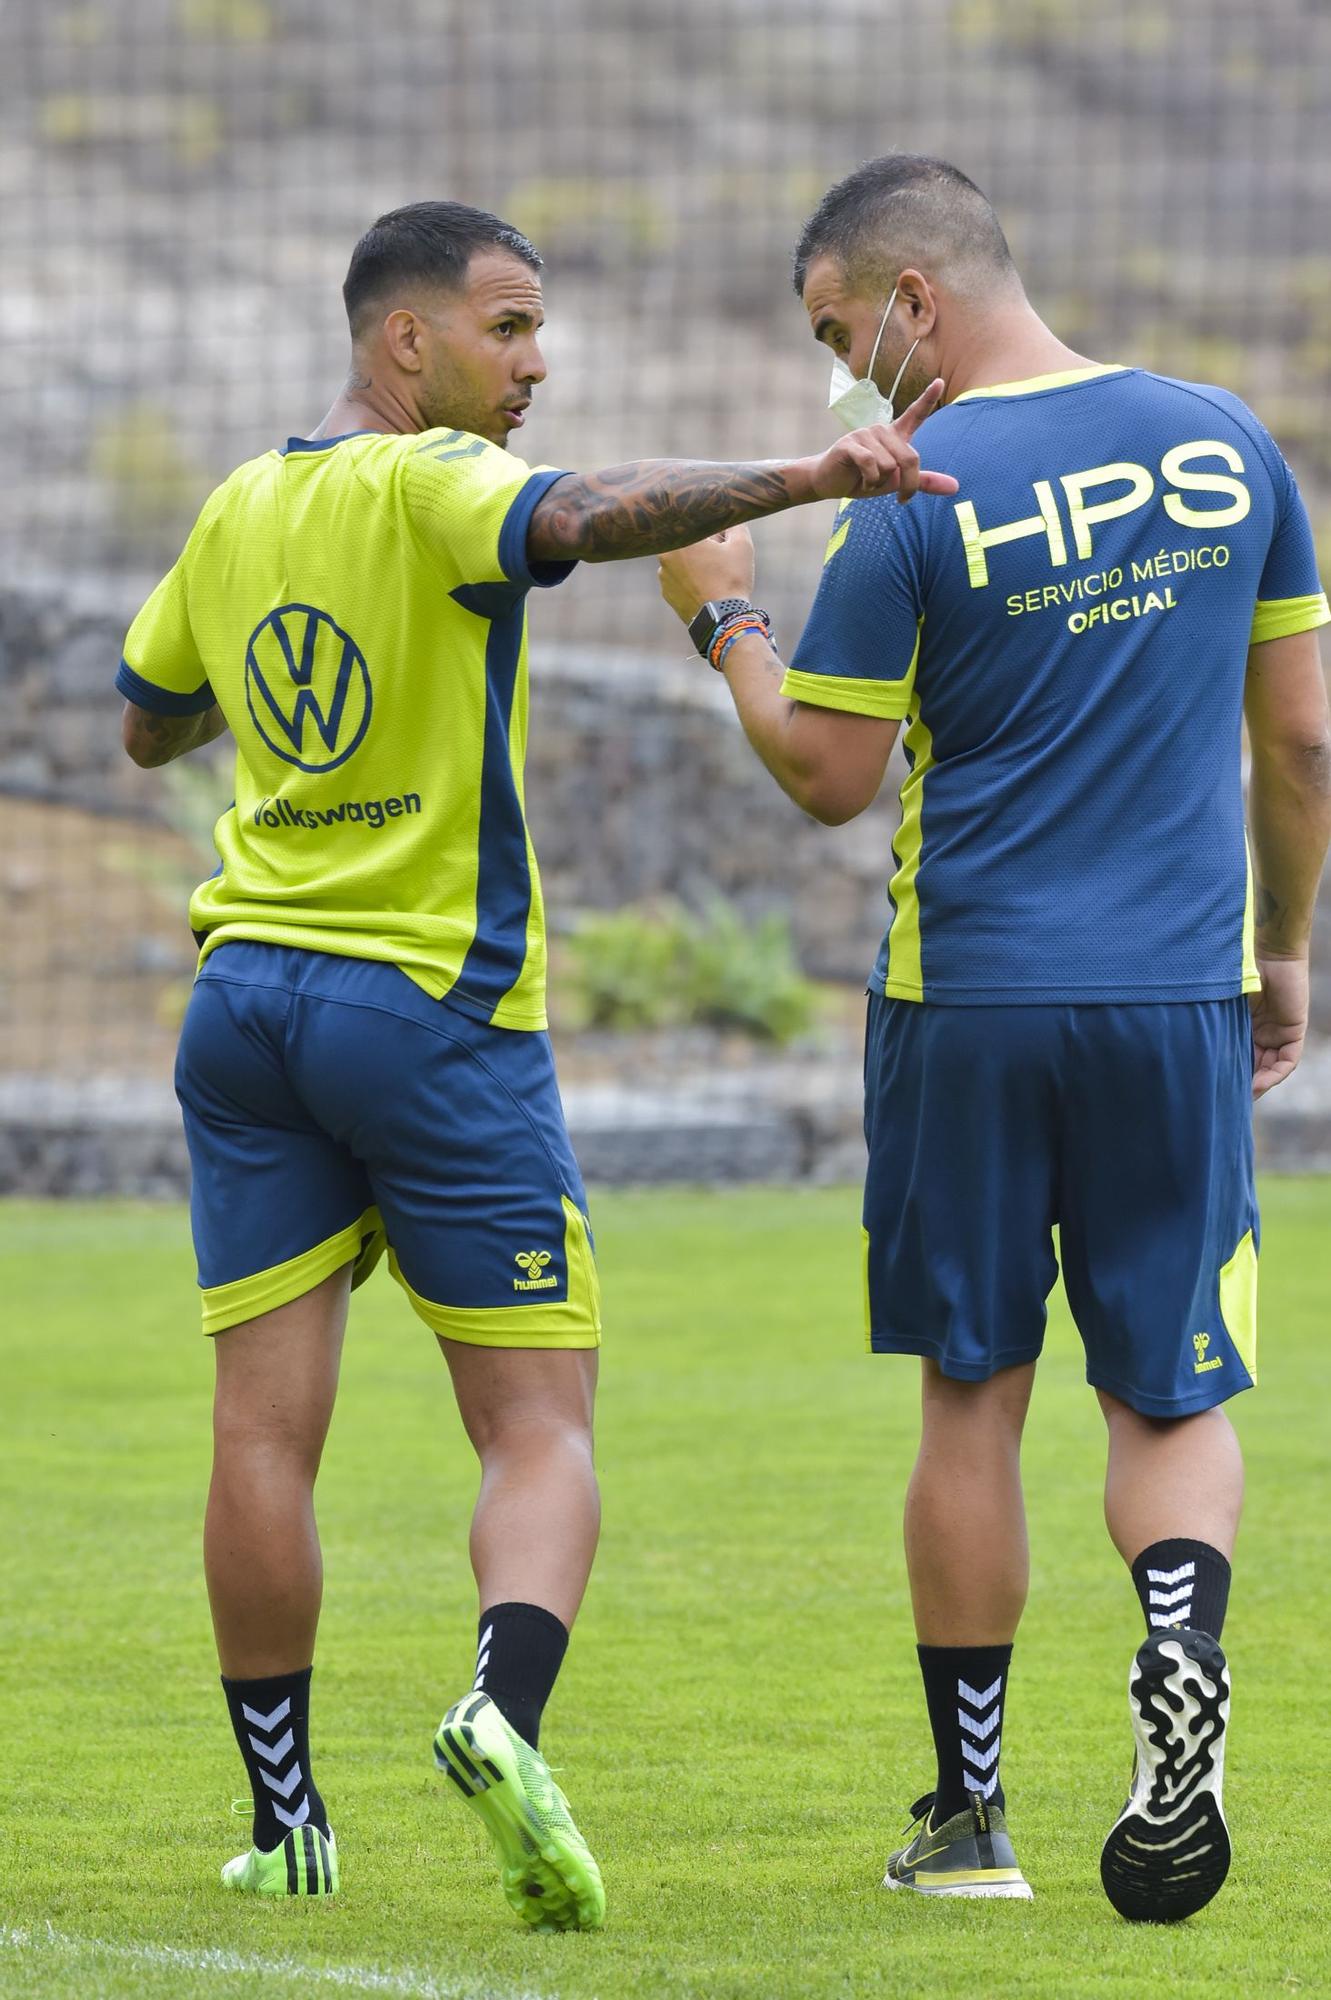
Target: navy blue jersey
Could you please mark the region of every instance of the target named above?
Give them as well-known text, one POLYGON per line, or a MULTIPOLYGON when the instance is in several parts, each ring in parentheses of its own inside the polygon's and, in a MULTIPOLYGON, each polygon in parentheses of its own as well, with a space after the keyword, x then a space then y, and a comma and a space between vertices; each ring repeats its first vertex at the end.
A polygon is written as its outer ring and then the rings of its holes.
POLYGON ((1201 1000, 1257 988, 1241 780, 1241 712, 1249 644, 1328 623, 1306 512, 1283 456, 1253 414, 1232 393, 1133 370, 1095 368, 967 393, 927 420, 923 458, 960 481, 959 495, 851 501, 839 510, 814 606, 783 688, 799 702, 908 721, 890 926, 870 985, 892 997, 957 1004, 1201 1000))

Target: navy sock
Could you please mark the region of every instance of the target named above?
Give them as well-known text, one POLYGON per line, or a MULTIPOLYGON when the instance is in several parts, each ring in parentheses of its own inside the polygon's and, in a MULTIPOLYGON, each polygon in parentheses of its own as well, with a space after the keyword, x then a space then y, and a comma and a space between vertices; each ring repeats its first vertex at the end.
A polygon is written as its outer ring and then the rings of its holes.
POLYGON ((968 1794, 976 1793, 1001 1811, 1005 1802, 998 1769, 1004 1700, 1012 1646, 940 1647, 917 1646, 937 1758, 937 1781, 930 1823, 936 1828, 966 1807, 968 1794))
POLYGON ((325 1833, 329 1827, 323 1802, 310 1774, 308 1735, 309 1694, 312 1668, 297 1673, 254 1679, 221 1679, 233 1727, 249 1778, 254 1802, 253 1845, 268 1852, 280 1845, 288 1831, 307 1824, 325 1833))
POLYGON ((1150 1632, 1173 1626, 1198 1629, 1219 1640, 1225 1617, 1231 1578, 1231 1565, 1216 1548, 1203 1542, 1174 1537, 1154 1543, 1140 1553, 1130 1568, 1150 1632))
POLYGON ((489 1695, 514 1730, 535 1749, 538 1745, 542 1714, 562 1664, 569 1640, 568 1631, 559 1619, 542 1607, 524 1603, 501 1603, 484 1612, 479 1621, 478 1655, 475 1687, 489 1695))

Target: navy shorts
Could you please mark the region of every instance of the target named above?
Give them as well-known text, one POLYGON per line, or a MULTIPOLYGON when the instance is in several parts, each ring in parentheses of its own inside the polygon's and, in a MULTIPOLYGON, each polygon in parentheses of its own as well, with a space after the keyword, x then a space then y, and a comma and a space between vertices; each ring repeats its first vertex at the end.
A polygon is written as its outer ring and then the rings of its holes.
POLYGON ((870 1152, 863 1216, 869 1344, 873 1350, 932 1356, 947 1377, 978 1381, 1039 1355, 1049 1295, 1057 1276, 1055 1228, 1070 1306, 1085 1347, 1087 1380, 1148 1416, 1176 1416, 1205 1409, 1254 1384, 1258 1215, 1254 1189, 1251 1027, 1246 999, 1158 1004, 948 1007, 870 996, 866 1044, 866 1135, 870 1152))
POLYGON ((175 1077, 193 1168, 192 1217, 206 1332, 216 1333, 300 1296, 350 1260, 360 1283, 386 1246, 392 1271, 427 1324, 452 1340, 504 1347, 593 1347, 600 1341, 599 1299, 585 1192, 568 1138, 547 1035, 496 1028, 429 996, 395 966, 256 942, 217 946, 200 968, 182 1030, 175 1077))

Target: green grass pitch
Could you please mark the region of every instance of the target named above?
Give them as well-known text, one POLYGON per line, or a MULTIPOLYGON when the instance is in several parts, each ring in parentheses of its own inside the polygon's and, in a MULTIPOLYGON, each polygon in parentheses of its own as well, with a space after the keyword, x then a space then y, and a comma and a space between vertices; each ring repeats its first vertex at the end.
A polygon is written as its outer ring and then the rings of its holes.
POLYGON ((501 1903, 483 1834, 431 1768, 430 1739, 444 1705, 469 1683, 475 1630, 464 1530, 475 1477, 432 1341, 382 1275, 357 1299, 321 1492, 328 1589, 314 1700, 315 1766, 340 1838, 345 1893, 335 1903, 259 1905, 223 1895, 216 1870, 248 1837, 229 1805, 243 1786, 214 1671, 197 1548, 208 1450, 209 1354, 195 1327, 186 1221, 177 1208, 11 1205, 1 1210, 0 1570, 5 1666, 0 1682, 0 1994, 26 2000, 289 2000, 325 1992, 457 2000, 846 1999, 850 1996, 1260 1996, 1331 1989, 1325 1835, 1331 1768, 1326 1661, 1331 1182, 1266 1185, 1261 1389, 1233 1406, 1248 1456, 1250 1491, 1227 1632, 1235 1688, 1228 1796, 1237 1860, 1220 1902, 1178 1930, 1125 1927, 1098 1890, 1098 1845, 1123 1796, 1130 1750, 1123 1687, 1141 1616, 1100 1522, 1101 1424, 1062 1304, 1054 1312, 1027 1440, 1034 1582, 1011 1685, 1003 1763, 1018 1854, 1037 1894, 1033 1904, 931 1904, 877 1890, 883 1859, 930 1774, 897 1526, 916 1422, 915 1363, 868 1359, 859 1342, 857 1201, 851 1192, 602 1195, 596 1209, 607 1310, 600 1441, 607 1519, 599 1564, 543 1741, 605 1870, 611 1910, 600 1935, 526 1935, 501 1903))

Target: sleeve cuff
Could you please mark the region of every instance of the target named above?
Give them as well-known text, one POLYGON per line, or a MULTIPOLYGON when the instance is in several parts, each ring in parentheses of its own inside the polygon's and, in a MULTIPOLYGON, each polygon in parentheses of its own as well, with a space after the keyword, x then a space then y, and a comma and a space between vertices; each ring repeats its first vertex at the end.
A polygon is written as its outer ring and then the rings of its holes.
POLYGON ((815 706, 885 719, 900 720, 908 714, 913 694, 913 675, 905 681, 884 681, 815 674, 788 669, 782 682, 781 693, 791 699, 815 706))
POLYGON ((527 540, 531 517, 539 501, 550 488, 568 475, 563 469, 544 469, 531 474, 512 501, 502 524, 498 541, 499 564, 508 580, 525 589, 552 587, 562 582, 577 565, 576 560, 530 563, 527 550, 527 540))
POLYGON ((1331 622, 1331 612, 1325 592, 1320 592, 1303 596, 1276 600, 1257 600, 1249 644, 1256 644, 1318 628, 1331 622))
POLYGON ((164 689, 144 679, 123 658, 115 677, 115 687, 127 700, 150 712, 170 716, 188 716, 204 713, 215 705, 215 695, 206 679, 199 688, 187 693, 164 689))

